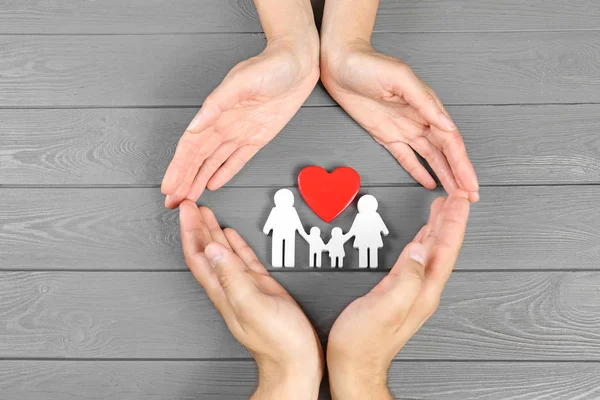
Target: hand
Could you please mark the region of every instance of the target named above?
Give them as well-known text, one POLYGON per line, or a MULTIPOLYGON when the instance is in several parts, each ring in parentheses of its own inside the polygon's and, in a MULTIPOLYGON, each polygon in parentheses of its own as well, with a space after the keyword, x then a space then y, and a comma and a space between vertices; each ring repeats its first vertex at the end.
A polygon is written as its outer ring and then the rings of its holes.
POLYGON ((315 29, 314 36, 309 33, 288 37, 279 37, 269 41, 265 50, 259 55, 242 62, 234 67, 219 86, 209 96, 180 139, 173 158, 164 176, 161 189, 166 196, 165 207, 174 208, 185 198, 196 201, 206 187, 213 191, 227 183, 258 151, 277 135, 298 110, 312 91, 319 77, 318 54, 318 37, 315 29))
POLYGON ((302 310, 287 292, 268 272, 238 233, 231 229, 221 230, 213 213, 206 207, 199 208, 192 202, 187 200, 180 204, 180 221, 181 237, 186 263, 224 319, 233 336, 248 349, 256 361, 259 369, 259 387, 252 398, 316 399, 323 371, 323 360, 322 349, 315 331, 302 310))
POLYGON ((443 289, 454 267, 465 233, 469 210, 468 193, 458 190, 447 199, 439 198, 432 204, 429 221, 404 250, 387 276, 382 280, 367 294, 351 303, 336 320, 329 334, 327 357, 330 383, 333 399, 341 399, 392 398, 387 387, 387 371, 392 360, 398 352, 436 310, 443 289))
POLYGON ((415 150, 427 161, 448 193, 452 194, 457 188, 469 192, 469 199, 477 202, 479 198, 477 177, 468 156, 461 136, 435 92, 419 79, 408 66, 399 60, 376 52, 367 41, 358 39, 353 42, 326 46, 321 58, 321 78, 330 95, 364 128, 372 135, 377 142, 383 145, 416 180, 429 189, 437 187, 435 181, 414 155, 415 150))

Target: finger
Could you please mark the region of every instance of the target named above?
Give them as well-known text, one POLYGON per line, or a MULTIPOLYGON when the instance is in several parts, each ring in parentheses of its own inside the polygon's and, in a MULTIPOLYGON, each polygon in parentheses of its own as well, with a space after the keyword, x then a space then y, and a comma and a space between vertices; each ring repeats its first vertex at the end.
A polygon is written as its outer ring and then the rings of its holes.
POLYGON ((224 293, 218 281, 216 274, 205 256, 204 251, 206 246, 211 240, 210 232, 197 206, 192 201, 184 201, 180 207, 180 232, 184 255, 189 268, 196 279, 204 289, 211 300, 219 312, 227 319, 233 315, 224 293))
POLYGON ((242 98, 245 92, 244 86, 241 84, 239 74, 235 72, 235 66, 227 75, 222 82, 204 101, 202 107, 190 123, 187 129, 192 133, 198 133, 203 131, 215 123, 222 113, 234 107, 242 98))
POLYGON ((213 212, 207 207, 199 207, 199 211, 203 219, 208 230, 209 230, 212 241, 216 241, 230 249, 231 247, 213 212))
POLYGON ((414 236, 413 242, 420 243, 421 243, 425 236, 426 238, 428 231, 430 227, 429 224, 426 224, 420 229, 415 237, 414 236))
POLYGON ((231 154, 231 155, 227 160, 215 173, 209 181, 207 186, 209 190, 217 190, 225 184, 244 167, 245 164, 260 150, 260 146, 250 145, 246 145, 241 147, 231 154))
POLYGON ((233 142, 227 142, 220 145, 214 153, 203 162, 190 188, 186 198, 195 201, 200 197, 204 190, 208 181, 221 166, 236 149, 237 148, 237 144, 233 142))
POLYGON ((172 194, 180 185, 192 164, 202 143, 212 134, 212 131, 206 131, 198 135, 194 135, 186 130, 181 137, 177 145, 173 158, 166 171, 161 186, 161 190, 163 194, 172 194))
MULTIPOLYGON (((202 164, 206 158, 212 154, 220 145, 220 139, 213 135, 208 137, 206 141, 201 145, 195 157, 191 163, 189 168, 179 186, 174 193, 167 195, 165 202, 165 206, 168 208, 175 208, 185 199, 189 192, 195 178, 198 174, 202 164)), ((196 201, 197 199, 192 200, 196 201)))
POLYGON ((425 187, 429 189, 433 189, 436 187, 436 183, 427 170, 421 164, 414 153, 414 151, 406 144, 402 142, 394 142, 386 145, 386 147, 391 154, 396 158, 401 165, 411 176, 425 187))
POLYGON ((418 298, 425 278, 425 269, 426 251, 423 245, 414 242, 406 246, 388 275, 370 292, 376 297, 378 302, 386 305, 378 308, 379 316, 387 322, 399 327, 407 316, 418 298))
POLYGON ((413 240, 413 242, 422 243, 429 235, 430 230, 440 211, 446 199, 443 197, 437 197, 432 203, 430 209, 430 213, 428 221, 426 225, 422 227, 413 240))
POLYGON ((431 143, 443 153, 447 160, 459 184, 461 189, 472 192, 477 192, 479 188, 477 177, 472 164, 467 154, 465 145, 460 133, 456 130, 449 132, 439 130, 434 127, 427 136, 431 143))
POLYGON ((448 279, 454 267, 461 247, 464 239, 469 214, 470 204, 467 193, 463 191, 457 191, 457 195, 451 195, 445 203, 443 208, 439 233, 436 241, 431 251, 427 272, 427 279, 433 283, 440 293, 448 279))
POLYGON ((250 269, 258 273, 265 275, 269 275, 267 270, 260 262, 257 257, 255 253, 238 232, 230 228, 225 228, 224 233, 231 246, 233 250, 244 262, 250 269))
POLYGON ((254 309, 254 306, 260 298, 260 292, 247 272, 248 268, 241 258, 224 246, 216 242, 212 242, 205 248, 205 253, 211 264, 214 268, 219 282, 224 292, 227 299, 238 319, 248 318, 252 313, 246 312, 250 309, 254 309))
POLYGON ((438 204, 435 204, 438 199, 435 200, 431 206, 431 212, 429 216, 429 222, 426 224, 429 225, 429 229, 422 242, 425 247, 429 253, 431 249, 435 243, 439 235, 442 224, 445 208, 444 210, 443 204, 445 204, 446 199, 444 199, 444 202, 438 202, 438 204))
POLYGON ((426 138, 421 136, 414 139, 410 144, 429 164, 437 176, 445 190, 450 194, 458 187, 455 177, 444 155, 426 138))
POLYGON ((429 124, 437 127, 445 131, 451 131, 457 129, 454 123, 438 104, 434 96, 432 96, 427 87, 406 64, 401 63, 398 68, 395 69, 392 81, 397 83, 391 88, 398 95, 403 97, 407 102, 418 110, 428 122, 429 124))

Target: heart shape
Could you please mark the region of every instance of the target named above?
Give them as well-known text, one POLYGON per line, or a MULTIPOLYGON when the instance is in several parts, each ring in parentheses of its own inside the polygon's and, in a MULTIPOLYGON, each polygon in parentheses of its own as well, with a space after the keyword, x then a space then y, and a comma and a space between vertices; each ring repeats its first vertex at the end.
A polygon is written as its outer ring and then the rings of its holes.
POLYGON ((353 168, 347 167, 342 167, 335 169, 332 173, 328 173, 325 169, 317 166, 310 166, 303 169, 298 176, 299 191, 307 204, 320 218, 329 223, 339 215, 352 201, 358 193, 360 186, 360 176, 353 168))

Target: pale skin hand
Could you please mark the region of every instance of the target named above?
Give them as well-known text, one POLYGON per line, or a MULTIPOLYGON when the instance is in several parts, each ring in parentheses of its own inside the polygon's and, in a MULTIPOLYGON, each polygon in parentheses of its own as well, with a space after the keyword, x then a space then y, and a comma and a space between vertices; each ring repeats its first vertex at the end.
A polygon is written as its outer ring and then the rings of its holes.
POLYGON ((206 207, 198 207, 188 199, 180 204, 180 221, 181 237, 186 263, 221 315, 234 337, 247 348, 257 362, 259 373, 259 385, 252 399, 316 399, 323 372, 323 358, 322 349, 316 333, 306 316, 289 294, 268 272, 238 233, 231 229, 221 229, 213 213, 206 207))
POLYGON ((277 135, 298 110, 314 88, 319 78, 319 40, 310 2, 306 0, 254 0, 267 38, 267 48, 257 56, 241 62, 230 71, 222 82, 205 100, 201 109, 191 122, 179 141, 173 158, 164 176, 161 189, 166 196, 165 207, 176 208, 185 198, 196 201, 205 189, 216 190, 226 183, 263 147, 277 135))
POLYGON ((321 35, 321 78, 330 95, 379 143, 384 146, 413 177, 425 187, 432 189, 436 186, 435 180, 419 162, 415 152, 421 155, 429 164, 448 193, 461 189, 469 193, 469 199, 474 202, 479 200, 479 187, 476 175, 468 156, 461 136, 436 93, 418 78, 410 68, 400 60, 378 53, 371 47, 370 40, 379 0, 326 0, 321 35))
POLYGON ((352 302, 336 320, 330 332, 327 350, 327 360, 331 391, 334 399, 393 399, 387 387, 387 372, 392 359, 423 324, 436 310, 443 289, 454 267, 465 233, 470 205, 467 193, 458 189, 448 199, 438 198, 432 205, 429 221, 404 250, 387 276, 366 295, 352 302))

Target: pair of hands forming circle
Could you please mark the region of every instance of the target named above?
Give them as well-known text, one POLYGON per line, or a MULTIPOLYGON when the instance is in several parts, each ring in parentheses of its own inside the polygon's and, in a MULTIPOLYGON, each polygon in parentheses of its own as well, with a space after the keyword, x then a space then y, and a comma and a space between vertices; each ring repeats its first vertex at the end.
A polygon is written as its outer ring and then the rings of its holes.
POLYGON ((179 141, 173 158, 165 174, 161 188, 166 197, 165 206, 175 208, 185 199, 196 201, 205 189, 216 190, 226 183, 263 147, 277 135, 295 114, 310 94, 320 77, 331 96, 379 143, 383 145, 416 180, 429 189, 435 188, 436 182, 416 158, 415 151, 427 161, 448 193, 461 189, 469 193, 469 199, 474 202, 479 199, 477 178, 467 154, 462 138, 436 94, 414 74, 408 66, 397 59, 377 53, 367 42, 354 42, 323 58, 319 69, 319 60, 298 40, 277 39, 271 41, 262 53, 235 66, 216 89, 209 95, 179 141))
POLYGON ((213 213, 205 207, 198 208, 195 203, 205 188, 216 190, 230 180, 250 158, 278 134, 306 100, 320 77, 332 97, 423 186, 433 190, 437 183, 416 158, 415 151, 427 161, 450 196, 434 200, 428 222, 404 250, 387 276, 366 295, 353 301, 337 319, 329 333, 327 358, 331 389, 336 398, 361 398, 347 379, 370 388, 370 393, 386 393, 386 374, 390 361, 435 310, 443 288, 453 268, 464 237, 470 203, 479 200, 477 179, 460 135, 436 94, 401 61, 375 52, 369 43, 359 41, 341 47, 321 58, 301 39, 278 38, 270 41, 262 54, 236 65, 208 97, 180 140, 162 183, 166 207, 180 207, 181 238, 187 264, 222 316, 233 335, 251 352, 259 367, 259 389, 274 395, 279 390, 282 398, 293 398, 282 393, 300 393, 294 385, 317 390, 324 368, 323 351, 315 330, 296 302, 278 282, 274 280, 242 238, 232 229, 221 229, 213 213))

